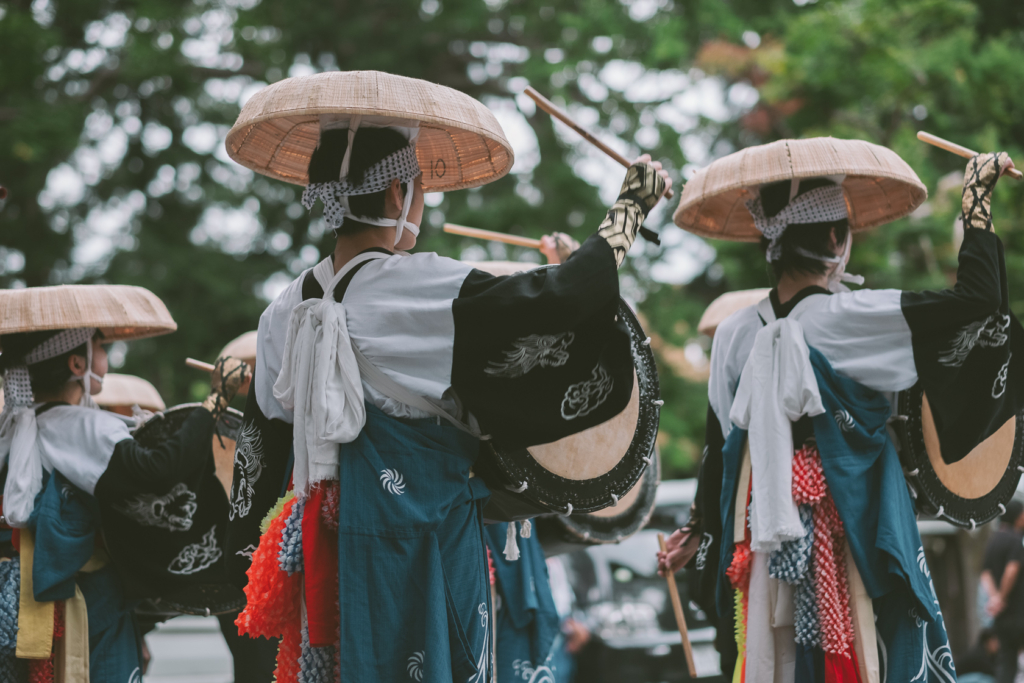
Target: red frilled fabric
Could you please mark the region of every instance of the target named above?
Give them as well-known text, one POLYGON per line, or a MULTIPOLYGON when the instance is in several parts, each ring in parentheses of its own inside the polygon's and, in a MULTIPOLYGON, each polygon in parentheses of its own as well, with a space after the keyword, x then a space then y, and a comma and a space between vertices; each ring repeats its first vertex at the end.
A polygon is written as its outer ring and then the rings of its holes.
POLYGON ((282 536, 282 531, 296 501, 294 497, 284 505, 281 513, 273 519, 266 533, 262 536, 247 573, 248 583, 245 589, 247 604, 236 620, 240 635, 281 639, 275 672, 275 680, 279 683, 297 683, 301 650, 301 619, 302 573, 296 572, 290 576, 280 569, 278 558, 282 536))

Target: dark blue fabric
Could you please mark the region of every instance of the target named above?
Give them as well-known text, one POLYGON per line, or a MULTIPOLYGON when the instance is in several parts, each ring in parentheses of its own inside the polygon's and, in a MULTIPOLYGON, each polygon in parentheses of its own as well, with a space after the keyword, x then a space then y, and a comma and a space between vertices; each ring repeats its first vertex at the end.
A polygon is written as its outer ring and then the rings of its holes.
MULTIPOLYGON (((879 645, 879 660, 881 669, 888 674, 887 681, 922 681, 930 683, 947 683, 956 679, 955 667, 947 636, 941 611, 937 611, 934 621, 922 616, 909 592, 905 590, 896 590, 873 601, 879 645)), ((939 603, 935 599, 936 610, 939 603)))
POLYGON ((915 514, 896 451, 886 429, 891 407, 885 396, 835 372, 825 357, 812 347, 810 354, 825 412, 813 418, 814 432, 829 489, 845 527, 847 539, 868 594, 874 599, 908 586, 912 590, 918 612, 933 621, 938 611, 926 566, 915 514))
POLYGON ((489 680, 490 590, 481 510, 490 493, 481 480, 468 476, 479 451, 479 440, 435 419, 397 420, 368 403, 366 425, 356 440, 340 447, 339 582, 342 679, 357 681, 399 681, 484 683, 489 680))
POLYGON ((96 500, 75 487, 58 472, 48 476, 42 492, 37 499, 30 522, 35 534, 35 560, 33 564, 33 591, 37 602, 72 599, 75 594, 75 582, 78 571, 91 557, 95 549, 96 531, 100 523, 96 500))
POLYGON ((109 565, 95 572, 79 573, 78 584, 86 601, 89 627, 90 659, 90 683, 137 683, 141 678, 139 643, 132 606, 124 597, 116 571, 109 565))
POLYGON ((94 683, 131 683, 141 680, 140 657, 132 604, 125 599, 117 573, 111 564, 95 572, 78 572, 94 553, 96 531, 99 527, 98 508, 95 498, 75 487, 57 472, 49 476, 37 501, 30 523, 34 527, 35 545, 33 560, 33 591, 37 601, 65 600, 74 597, 76 582, 81 590, 87 606, 90 650, 90 680, 94 683))
MULTIPOLYGON (((887 397, 835 372, 823 354, 811 347, 810 354, 825 412, 811 419, 828 487, 841 517, 853 557, 869 595, 873 598, 883 678, 890 681, 950 681, 956 678, 943 619, 927 567, 913 507, 896 452, 885 427, 891 410, 887 397)), ((723 448, 723 485, 721 497, 723 540, 717 593, 719 610, 732 607, 732 591, 725 573, 731 560, 733 545, 732 532, 736 485, 746 433, 734 426, 723 448)), ((796 681, 822 681, 815 652, 798 651, 796 681)))
POLYGON ((825 682, 824 669, 824 652, 818 647, 810 647, 796 643, 796 659, 794 683, 821 683, 825 682))
POLYGON ((814 430, 826 480, 840 516, 856 564, 869 595, 873 598, 881 668, 887 681, 955 681, 955 670, 942 616, 925 558, 913 507, 896 452, 886 430, 891 405, 884 396, 836 373, 822 353, 811 347, 810 354, 825 412, 813 418, 814 430))
MULTIPOLYGON (((497 581, 496 588, 501 600, 497 615, 497 681, 521 680, 525 671, 535 671, 541 666, 551 667, 552 645, 559 635, 559 619, 552 595, 544 553, 536 534, 527 539, 517 538, 521 557, 515 561, 505 560, 504 553, 508 523, 488 525, 485 529, 486 540, 495 564, 497 581)), ((554 677, 552 683, 564 680, 552 671, 554 677)))
POLYGON ((720 552, 719 574, 716 603, 719 615, 724 615, 734 611, 734 603, 732 589, 725 574, 732 561, 734 540, 733 536, 735 503, 737 492, 739 470, 742 463, 743 449, 747 436, 747 431, 733 426, 722 449, 723 463, 723 477, 721 497, 722 540, 720 552))

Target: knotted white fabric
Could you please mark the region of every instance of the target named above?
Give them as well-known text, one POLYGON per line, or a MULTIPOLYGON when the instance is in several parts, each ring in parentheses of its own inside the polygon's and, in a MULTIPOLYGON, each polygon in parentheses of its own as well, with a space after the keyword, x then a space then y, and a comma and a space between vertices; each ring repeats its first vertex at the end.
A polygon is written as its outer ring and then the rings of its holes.
MULTIPOLYGON (((38 442, 38 429, 28 366, 62 355, 91 341, 96 332, 94 328, 65 329, 43 342, 25 355, 22 363, 9 368, 4 374, 4 407, 0 415, 0 468, 8 464, 8 474, 4 489, 3 513, 8 525, 18 528, 25 527, 34 508, 35 498, 42 489, 43 464, 38 442)), ((98 377, 91 372, 92 346, 90 342, 87 348, 87 371, 83 378, 72 376, 69 380, 81 380, 85 388, 82 405, 91 403, 89 378, 98 377)))
MULTIPOLYGON (((795 196, 795 192, 791 193, 791 200, 779 213, 771 217, 766 216, 759 194, 745 204, 753 217, 755 226, 770 242, 765 257, 770 262, 778 260, 781 256, 781 238, 787 226, 794 224, 802 224, 837 221, 848 217, 848 211, 841 185, 830 184, 809 191, 799 196, 795 196)), ((799 188, 799 180, 794 180, 794 187, 799 188)))
POLYGON ((517 561, 520 557, 520 553, 516 539, 516 523, 513 521, 507 524, 506 543, 503 553, 504 557, 507 561, 517 561))
POLYGON ((294 458, 293 483, 296 494, 304 499, 313 483, 338 478, 339 444, 351 442, 358 436, 366 421, 362 380, 347 325, 344 305, 334 301, 334 286, 355 266, 367 260, 387 257, 378 252, 360 254, 338 271, 324 289, 324 298, 306 300, 294 308, 290 316, 281 369, 273 388, 275 398, 294 415, 293 434, 294 458))
POLYGON ((751 352, 744 366, 729 417, 732 423, 748 431, 752 470, 751 549, 762 553, 778 550, 782 542, 803 537, 804 531, 792 493, 792 463, 794 452, 791 422, 804 415, 815 416, 824 412, 802 327, 798 321, 786 318, 769 323, 757 333, 751 352))

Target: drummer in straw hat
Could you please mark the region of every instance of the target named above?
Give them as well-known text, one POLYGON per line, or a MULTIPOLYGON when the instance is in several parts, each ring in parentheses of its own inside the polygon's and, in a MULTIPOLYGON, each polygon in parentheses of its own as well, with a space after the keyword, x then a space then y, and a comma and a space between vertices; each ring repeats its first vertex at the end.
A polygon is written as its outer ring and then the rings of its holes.
POLYGON ((957 285, 951 290, 924 293, 846 288, 862 279, 845 273, 853 232, 901 218, 922 203, 927 192, 912 170, 890 150, 864 142, 822 138, 782 141, 741 151, 715 162, 688 183, 674 217, 679 226, 703 236, 761 242, 778 284, 765 299, 728 317, 717 328, 712 346, 707 439, 697 495, 698 518, 691 527, 673 535, 669 555, 658 554, 661 571, 678 570, 690 557, 692 534, 702 539, 694 561, 701 572, 699 601, 717 620, 719 634, 737 634, 720 641, 723 669, 751 681, 954 681, 952 659, 898 457, 886 429, 892 394, 920 382, 929 396, 947 461, 959 460, 1013 416, 1024 403, 1019 362, 1024 333, 1008 308, 1001 242, 993 231, 989 200, 996 180, 1013 165, 1005 153, 980 155, 969 161, 963 194, 964 239, 957 285))
MULTIPOLYGON (((0 471, 5 471, 2 526, 5 561, 0 562, 0 598, 6 613, 16 619, 17 636, 15 648, 12 629, 0 635, 10 640, 0 652, 0 671, 22 672, 17 680, 90 680, 96 683, 138 680, 140 673, 135 623, 128 599, 151 595, 127 595, 126 585, 153 578, 143 558, 153 551, 144 529, 170 524, 170 506, 160 505, 160 494, 208 464, 201 456, 208 454, 215 421, 248 371, 241 362, 221 358, 212 379, 212 391, 172 441, 152 451, 133 441, 125 421, 97 407, 92 397, 100 393, 108 364, 103 343, 161 335, 177 329, 163 302, 142 288, 98 284, 0 291, 0 368, 3 372, 4 407, 0 417, 0 471), (127 514, 129 509, 140 532, 131 538, 118 538, 114 528, 107 526, 111 514, 127 514), (102 527, 107 552, 96 544, 102 527), (126 546, 134 549, 129 555, 113 551, 126 546)), ((205 567, 194 566, 197 550, 182 545, 181 557, 193 564, 180 573, 206 577, 205 567)), ((209 536, 202 557, 217 558, 223 551, 214 530, 200 529, 209 536)), ((177 523, 192 522, 196 507, 188 505, 177 523)))
POLYGON ((422 81, 376 72, 330 73, 279 81, 248 100, 226 142, 233 159, 265 175, 306 186, 304 205, 322 204, 326 222, 338 234, 334 254, 296 279, 267 309, 260 319, 255 376, 236 459, 231 536, 235 570, 248 570, 248 606, 237 621, 243 633, 282 637, 277 680, 344 676, 353 680, 489 681, 491 621, 481 511, 489 490, 470 472, 484 434, 521 446, 547 443, 603 422, 622 411, 631 396, 633 368, 627 333, 615 319, 618 293, 617 269, 648 212, 668 187, 664 171, 644 157, 628 170, 622 194, 598 229, 563 266, 499 278, 430 252, 412 254, 422 217, 424 192, 449 191, 486 184, 508 173, 514 157, 500 126, 486 107, 464 94, 422 81), (294 454, 291 494, 269 514, 285 478, 290 449, 294 454), (260 539, 259 520, 272 520, 260 539), (572 334, 586 324, 591 334, 572 334))

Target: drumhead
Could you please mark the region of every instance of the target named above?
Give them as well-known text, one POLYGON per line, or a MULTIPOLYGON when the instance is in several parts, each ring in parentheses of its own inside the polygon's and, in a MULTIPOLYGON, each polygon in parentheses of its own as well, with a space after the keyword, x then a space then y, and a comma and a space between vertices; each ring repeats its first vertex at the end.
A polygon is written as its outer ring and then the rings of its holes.
POLYGON ((941 446, 930 407, 922 388, 919 384, 899 395, 898 406, 899 414, 900 458, 918 510, 924 514, 939 517, 964 528, 972 528, 992 520, 1005 510, 1005 504, 1013 495, 1019 482, 1024 455, 1024 413, 1013 417, 958 462, 946 464, 941 455, 941 446))
POLYGON ((503 521, 537 516, 538 512, 591 513, 614 505, 633 489, 649 464, 654 461, 654 446, 658 428, 661 402, 657 369, 648 338, 632 310, 620 300, 618 314, 629 330, 635 373, 634 391, 629 404, 621 414, 605 423, 553 443, 524 449, 505 449, 500 443, 486 442, 485 449, 475 469, 490 485, 494 494, 484 517, 503 521))
POLYGON ((618 543, 627 539, 645 527, 654 513, 657 488, 660 482, 660 460, 656 450, 654 458, 636 485, 614 505, 592 513, 576 513, 566 516, 550 516, 537 519, 536 526, 541 542, 547 554, 556 554, 576 550, 581 545, 590 545, 618 543))

